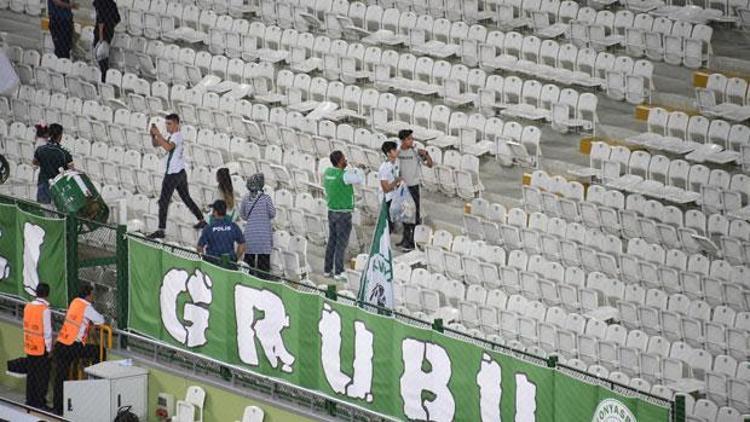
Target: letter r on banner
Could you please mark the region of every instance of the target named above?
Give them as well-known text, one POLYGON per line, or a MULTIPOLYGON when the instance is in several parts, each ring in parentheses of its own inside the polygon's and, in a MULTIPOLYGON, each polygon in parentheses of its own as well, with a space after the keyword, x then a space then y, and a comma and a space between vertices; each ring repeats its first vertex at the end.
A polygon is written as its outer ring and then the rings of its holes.
POLYGON ((237 332, 237 342, 241 361, 250 365, 257 366, 259 362, 255 339, 259 341, 266 357, 272 367, 277 368, 280 360, 282 372, 291 373, 295 357, 286 349, 281 334, 283 329, 290 326, 289 319, 283 301, 275 294, 267 290, 260 290, 239 284, 235 286, 235 308, 237 332), (255 321, 255 310, 263 312, 265 317, 255 321))

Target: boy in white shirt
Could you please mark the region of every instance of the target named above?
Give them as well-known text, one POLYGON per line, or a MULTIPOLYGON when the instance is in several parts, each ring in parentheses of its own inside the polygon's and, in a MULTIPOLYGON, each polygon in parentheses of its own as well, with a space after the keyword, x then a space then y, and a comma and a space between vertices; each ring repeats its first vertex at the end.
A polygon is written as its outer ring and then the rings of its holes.
MULTIPOLYGON (((387 141, 382 144, 381 149, 386 157, 386 161, 381 164, 378 172, 378 176, 380 183, 381 191, 387 207, 390 211, 391 202, 394 190, 398 187, 402 180, 399 176, 399 172, 397 160, 398 156, 398 147, 396 143, 392 141, 387 141)), ((391 221, 389 212, 388 217, 389 231, 393 232, 393 226, 391 221)))

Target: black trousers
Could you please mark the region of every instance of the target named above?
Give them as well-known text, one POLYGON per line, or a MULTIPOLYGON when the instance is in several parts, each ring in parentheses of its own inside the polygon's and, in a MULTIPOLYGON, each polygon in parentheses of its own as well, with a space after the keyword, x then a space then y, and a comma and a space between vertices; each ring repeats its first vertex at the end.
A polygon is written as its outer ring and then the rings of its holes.
POLYGON ((184 170, 173 174, 166 174, 162 182, 161 193, 158 201, 159 207, 159 229, 163 231, 166 227, 166 222, 169 205, 174 191, 176 190, 181 199, 199 221, 203 219, 203 215, 200 209, 190 197, 186 171, 184 170))
POLYGON ((26 399, 26 405, 38 408, 43 408, 47 407, 46 400, 50 375, 50 356, 45 351, 45 355, 37 356, 27 355, 26 399))
POLYGON ((50 17, 49 24, 49 28, 53 42, 55 55, 59 58, 70 58, 70 52, 72 47, 73 31, 74 30, 72 17, 68 18, 50 17))
POLYGON ((391 218, 390 209, 392 202, 393 201, 386 201, 385 204, 386 204, 387 214, 387 220, 389 229, 389 233, 393 233, 394 229, 394 225, 392 220, 391 218))
POLYGON ((56 370, 53 394, 53 408, 55 413, 59 415, 63 415, 63 391, 64 381, 68 379, 68 373, 72 364, 78 360, 83 359, 98 362, 99 354, 97 347, 90 345, 84 345, 80 342, 75 342, 70 346, 57 342, 53 354, 56 370))
POLYGON ((421 224, 420 205, 420 188, 418 184, 414 186, 409 186, 408 188, 411 195, 415 203, 415 224, 404 224, 404 232, 402 244, 410 246, 414 246, 414 230, 417 225, 421 224))
POLYGON ((244 254, 244 260, 251 268, 251 273, 257 277, 265 279, 270 279, 271 275, 270 254, 244 254))

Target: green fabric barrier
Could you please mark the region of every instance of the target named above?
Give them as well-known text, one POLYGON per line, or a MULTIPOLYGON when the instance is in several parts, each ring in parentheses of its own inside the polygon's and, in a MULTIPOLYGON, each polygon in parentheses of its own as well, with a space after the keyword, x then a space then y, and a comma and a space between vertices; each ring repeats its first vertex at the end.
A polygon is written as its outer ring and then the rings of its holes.
POLYGON ((181 258, 160 248, 132 238, 129 242, 129 329, 203 355, 291 383, 399 420, 472 421, 553 421, 570 422, 593 421, 668 421, 669 409, 648 402, 617 394, 606 388, 577 380, 555 369, 534 364, 426 329, 421 329, 397 320, 331 301, 318 294, 301 292, 284 284, 268 282, 204 262, 181 258))
POLYGON ((49 301, 53 307, 64 308, 68 303, 66 260, 65 219, 42 217, 19 209, 16 205, 0 204, 0 293, 7 294, 29 300, 39 282, 49 283, 51 291, 49 301))

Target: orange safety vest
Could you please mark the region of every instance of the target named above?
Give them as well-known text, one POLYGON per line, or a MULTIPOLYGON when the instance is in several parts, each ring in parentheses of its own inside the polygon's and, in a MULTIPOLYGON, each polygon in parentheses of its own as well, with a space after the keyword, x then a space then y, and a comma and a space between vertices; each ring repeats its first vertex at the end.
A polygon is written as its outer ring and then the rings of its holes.
POLYGON ((24 308, 23 320, 24 338, 24 350, 27 355, 34 356, 40 356, 44 355, 46 348, 44 336, 44 321, 43 317, 44 311, 48 308, 46 304, 40 303, 27 303, 24 308))
MULTIPOLYGON (((64 323, 59 332, 57 341, 68 346, 72 345, 77 339, 80 328, 83 323, 85 311, 90 304, 82 299, 80 298, 75 298, 71 303, 66 314, 64 323)), ((88 328, 87 326, 81 341, 85 345, 88 333, 88 328)))

